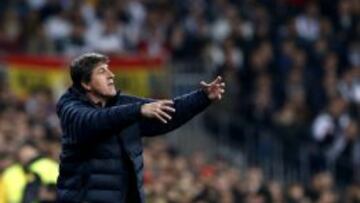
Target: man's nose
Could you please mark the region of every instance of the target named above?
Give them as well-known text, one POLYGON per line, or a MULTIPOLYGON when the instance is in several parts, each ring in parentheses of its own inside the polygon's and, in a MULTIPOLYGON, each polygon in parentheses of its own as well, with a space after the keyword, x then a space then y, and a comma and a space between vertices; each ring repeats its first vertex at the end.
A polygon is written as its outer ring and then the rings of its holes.
POLYGON ((109 79, 110 78, 114 78, 115 76, 113 72, 109 70, 107 70, 108 74, 109 79))

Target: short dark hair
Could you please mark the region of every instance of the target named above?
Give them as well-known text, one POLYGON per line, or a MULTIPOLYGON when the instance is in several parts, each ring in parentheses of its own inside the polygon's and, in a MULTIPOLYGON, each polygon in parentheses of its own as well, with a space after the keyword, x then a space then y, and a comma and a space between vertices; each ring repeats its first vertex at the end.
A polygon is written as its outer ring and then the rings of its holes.
POLYGON ((82 55, 81 55, 73 60, 71 63, 70 68, 70 73, 73 84, 74 87, 80 90, 84 90, 81 84, 82 82, 86 83, 90 82, 93 69, 100 63, 108 63, 110 59, 106 56, 98 53, 86 53, 82 55))

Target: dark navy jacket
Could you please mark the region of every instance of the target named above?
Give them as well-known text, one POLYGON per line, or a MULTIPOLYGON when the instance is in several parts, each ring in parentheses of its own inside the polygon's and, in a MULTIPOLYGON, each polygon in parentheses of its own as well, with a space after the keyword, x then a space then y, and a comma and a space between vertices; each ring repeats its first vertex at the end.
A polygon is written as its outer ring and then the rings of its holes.
POLYGON ((210 101, 201 89, 174 99, 174 106, 176 111, 172 116, 172 120, 165 124, 153 119, 146 119, 142 117, 140 111, 141 105, 152 100, 119 94, 108 102, 105 108, 97 107, 81 93, 74 88, 70 88, 60 99, 57 105, 57 113, 60 119, 63 134, 61 139, 62 143, 62 151, 60 157, 60 173, 57 184, 58 192, 58 202, 101 202, 116 203, 129 202, 136 203, 145 201, 143 189, 143 160, 142 156, 143 150, 141 138, 145 136, 153 136, 166 133, 180 126, 202 111, 209 105, 210 101))

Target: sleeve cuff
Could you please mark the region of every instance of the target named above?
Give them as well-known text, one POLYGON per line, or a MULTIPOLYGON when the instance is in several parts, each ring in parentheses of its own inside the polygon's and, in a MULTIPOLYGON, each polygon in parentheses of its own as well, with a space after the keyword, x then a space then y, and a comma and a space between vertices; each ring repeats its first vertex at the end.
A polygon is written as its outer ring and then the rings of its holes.
POLYGON ((210 105, 212 102, 213 101, 209 99, 207 94, 203 89, 199 89, 198 91, 199 93, 199 97, 201 101, 201 103, 203 103, 205 105, 210 105))

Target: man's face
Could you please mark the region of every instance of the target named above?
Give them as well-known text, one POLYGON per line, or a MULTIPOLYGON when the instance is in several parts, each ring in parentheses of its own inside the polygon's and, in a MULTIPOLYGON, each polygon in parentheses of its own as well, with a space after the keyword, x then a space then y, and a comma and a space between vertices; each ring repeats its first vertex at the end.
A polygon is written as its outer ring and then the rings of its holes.
POLYGON ((114 74, 109 70, 108 65, 109 64, 103 63, 99 63, 93 70, 91 77, 91 79, 89 83, 85 85, 85 87, 88 91, 93 93, 96 95, 106 98, 108 98, 116 95, 116 90, 114 82, 114 74))

